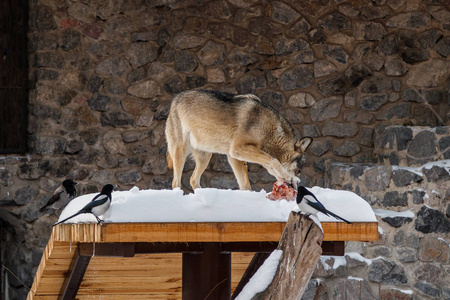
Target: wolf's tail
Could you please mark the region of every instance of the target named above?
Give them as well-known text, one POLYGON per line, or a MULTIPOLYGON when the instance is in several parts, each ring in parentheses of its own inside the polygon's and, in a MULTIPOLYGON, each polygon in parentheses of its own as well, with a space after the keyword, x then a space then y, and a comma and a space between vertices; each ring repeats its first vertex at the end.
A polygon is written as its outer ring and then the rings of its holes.
POLYGON ((173 161, 171 157, 169 152, 167 150, 166 156, 167 164, 169 169, 173 169, 173 161))

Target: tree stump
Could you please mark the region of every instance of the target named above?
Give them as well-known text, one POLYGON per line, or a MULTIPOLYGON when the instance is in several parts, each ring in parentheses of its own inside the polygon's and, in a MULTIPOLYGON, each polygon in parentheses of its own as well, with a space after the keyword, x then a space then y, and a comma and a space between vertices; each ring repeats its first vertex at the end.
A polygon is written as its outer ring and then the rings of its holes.
POLYGON ((291 212, 287 223, 279 243, 277 249, 283 251, 277 270, 272 281, 264 291, 255 295, 252 300, 264 300, 268 299, 275 300, 299 300, 303 294, 310 279, 322 252, 321 244, 324 236, 321 228, 312 220, 307 216, 301 213, 291 212))

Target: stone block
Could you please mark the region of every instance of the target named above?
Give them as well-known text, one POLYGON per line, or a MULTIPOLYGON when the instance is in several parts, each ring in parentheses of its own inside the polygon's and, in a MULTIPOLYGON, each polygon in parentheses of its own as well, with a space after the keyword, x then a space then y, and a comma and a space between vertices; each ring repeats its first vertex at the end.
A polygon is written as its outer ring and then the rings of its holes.
POLYGON ((197 53, 197 56, 200 62, 205 66, 210 66, 219 65, 223 63, 225 59, 225 46, 221 44, 216 43, 212 41, 208 41, 197 53))
POLYGON ((402 103, 388 108, 380 112, 381 113, 377 116, 377 120, 392 120, 396 118, 399 119, 405 119, 409 117, 410 115, 410 106, 412 106, 408 103, 402 103))
POLYGON ((408 278, 405 271, 403 267, 393 262, 383 259, 375 259, 369 268, 368 279, 371 281, 383 284, 390 285, 402 285, 408 283, 408 278))
POLYGON ((327 97, 329 97, 333 95, 343 95, 350 91, 351 89, 351 85, 349 79, 345 76, 341 74, 337 74, 339 75, 334 75, 330 77, 319 82, 318 85, 319 92, 323 95, 327 97))
POLYGON ((393 173, 392 174, 392 179, 394 183, 397 187, 401 187, 409 185, 413 183, 422 181, 423 177, 414 172, 412 172, 406 169, 394 169, 393 173))
POLYGON ((430 131, 426 130, 418 133, 412 140, 409 145, 407 150, 407 154, 415 158, 428 158, 437 155, 437 142, 436 135, 430 131))
POLYGON ((388 98, 386 94, 378 94, 380 95, 366 96, 361 98, 360 107, 362 110, 373 111, 377 110, 382 106, 388 102, 388 98))
POLYGON ((197 69, 198 65, 198 63, 195 55, 189 52, 185 51, 177 51, 179 52, 175 52, 174 61, 174 68, 177 72, 186 73, 190 73, 197 69))
POLYGON ((313 82, 313 72, 307 67, 299 66, 301 67, 296 67, 288 70, 283 73, 278 80, 278 83, 281 89, 286 91, 303 88, 311 86, 313 82))
POLYGON ((442 56, 446 58, 450 55, 450 38, 448 37, 444 37, 437 43, 436 48, 436 52, 440 54, 442 56))
POLYGON ((129 114, 125 112, 118 111, 116 112, 108 112, 102 113, 101 118, 100 116, 100 121, 103 126, 120 127, 134 127, 135 122, 133 117, 129 114))
POLYGON ((273 1, 272 6, 271 18, 276 22, 278 22, 284 24, 289 24, 298 19, 301 15, 297 12, 290 6, 283 3, 284 2, 277 1, 273 1))
POLYGON ((386 24, 388 27, 401 28, 412 28, 410 29, 417 28, 428 27, 430 24, 430 18, 428 14, 424 12, 413 12, 401 13, 387 19, 386 24))
POLYGON ((333 32, 338 31, 345 30, 351 28, 351 22, 349 18, 342 14, 337 12, 330 14, 319 20, 319 26, 320 26, 325 29, 333 32))
POLYGON ((135 170, 127 170, 129 171, 124 171, 116 173, 117 179, 119 182, 125 185, 133 185, 142 180, 142 176, 141 176, 140 172, 139 172, 135 170))
POLYGON ((358 126, 354 123, 343 123, 337 122, 330 120, 326 120, 323 126, 322 131, 322 135, 325 136, 346 137, 350 137, 355 136, 358 132, 358 126))
POLYGON ((106 59, 102 61, 95 67, 95 71, 101 75, 120 77, 122 76, 129 67, 129 64, 127 60, 121 57, 112 57, 106 59))
POLYGON ((356 39, 360 40, 373 41, 378 41, 383 39, 383 38, 387 33, 387 32, 383 25, 379 23, 375 22, 360 21, 356 23, 355 35, 356 39))
POLYGON ((344 143, 340 146, 334 149, 333 154, 338 155, 336 156, 351 157, 357 154, 361 151, 361 149, 358 145, 358 144, 352 141, 344 141, 344 143))
POLYGON ((299 93, 293 94, 293 95, 289 97, 288 102, 289 105, 293 107, 307 108, 312 106, 316 103, 316 99, 312 95, 308 93, 301 92, 299 93))
POLYGON ((345 75, 348 79, 352 87, 357 87, 364 80, 372 76, 372 71, 368 67, 363 64, 356 64, 351 66, 345 71, 345 75))
POLYGON ((414 224, 415 225, 415 229, 423 233, 450 233, 450 221, 441 211, 430 208, 424 205, 417 214, 417 217, 414 224))
POLYGON ((14 194, 14 201, 17 205, 21 206, 29 204, 39 192, 34 188, 31 186, 26 186, 16 190, 14 194))
POLYGON ((378 53, 382 54, 386 56, 394 56, 398 54, 399 50, 399 43, 397 37, 394 35, 387 35, 378 46, 377 49, 378 53))
POLYGON ((342 45, 337 45, 325 44, 323 47, 323 55, 330 58, 335 61, 341 64, 347 64, 348 59, 348 55, 344 49, 342 45))
POLYGON ((173 46, 177 49, 183 50, 188 49, 195 48, 203 44, 205 40, 203 37, 196 35, 183 32, 177 32, 174 36, 172 40, 173 46))
POLYGON ((439 299, 440 299, 441 295, 441 293, 440 289, 428 283, 424 282, 417 282, 414 284, 414 288, 421 292, 423 294, 432 298, 439 299))
POLYGON ((337 97, 332 97, 334 98, 323 99, 315 103, 310 109, 310 115, 312 120, 316 122, 322 121, 328 119, 336 117, 339 113, 342 105, 342 99, 337 97))
POLYGON ((422 168, 422 171, 429 182, 441 183, 450 181, 450 175, 446 168, 436 165, 430 168, 422 168))
POLYGON ((415 262, 418 260, 417 255, 417 250, 408 248, 397 248, 397 256, 400 262, 405 263, 410 263, 415 262))
POLYGON ((369 168, 365 170, 365 184, 369 191, 384 191, 389 185, 391 177, 391 167, 387 166, 374 166, 376 167, 369 168))
POLYGON ((407 300, 413 300, 414 295, 412 293, 408 293, 403 291, 399 289, 382 289, 380 290, 379 299, 384 299, 407 300))

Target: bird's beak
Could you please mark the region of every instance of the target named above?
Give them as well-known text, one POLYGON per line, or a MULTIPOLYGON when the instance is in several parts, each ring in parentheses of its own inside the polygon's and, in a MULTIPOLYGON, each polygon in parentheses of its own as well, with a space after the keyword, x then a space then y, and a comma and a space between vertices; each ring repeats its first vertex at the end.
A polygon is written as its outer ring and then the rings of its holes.
POLYGON ((120 186, 117 185, 113 185, 113 189, 116 189, 120 186))

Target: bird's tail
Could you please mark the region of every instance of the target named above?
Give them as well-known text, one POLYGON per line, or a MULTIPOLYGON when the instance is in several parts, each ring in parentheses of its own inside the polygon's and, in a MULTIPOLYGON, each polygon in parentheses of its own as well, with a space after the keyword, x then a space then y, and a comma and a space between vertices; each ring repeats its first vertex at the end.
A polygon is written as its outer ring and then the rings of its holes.
POLYGON ((66 221, 80 214, 85 213, 82 211, 80 211, 67 218, 52 225, 52 227, 65 222, 66 221))
POLYGON ((343 221, 347 223, 347 224, 351 224, 353 223, 335 214, 328 210, 327 209, 327 213, 334 217, 343 221))

